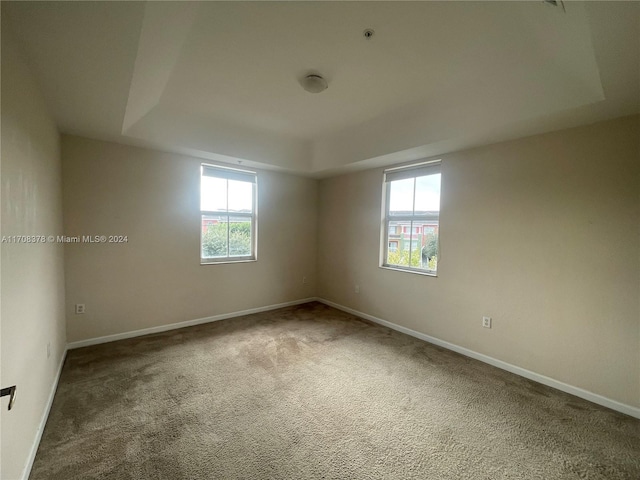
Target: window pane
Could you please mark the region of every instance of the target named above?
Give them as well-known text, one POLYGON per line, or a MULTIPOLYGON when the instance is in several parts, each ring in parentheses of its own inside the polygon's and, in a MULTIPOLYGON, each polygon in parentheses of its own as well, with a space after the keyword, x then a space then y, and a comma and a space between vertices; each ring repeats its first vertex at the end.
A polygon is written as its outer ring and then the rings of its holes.
MULTIPOLYGON (((422 268, 422 247, 420 243, 423 237, 412 232, 411 236, 410 247, 410 253, 409 264, 411 267, 422 268)), ((411 231, 414 232, 416 229, 416 224, 412 222, 412 227, 411 231)))
POLYGON ((228 251, 228 217, 225 215, 202 215, 202 250, 201 254, 202 258, 212 258, 227 257, 228 251))
POLYGON ((227 211, 227 179, 207 176, 201 176, 201 210, 208 211, 227 211))
POLYGON ((425 235, 423 241, 422 259, 423 263, 423 268, 434 271, 438 270, 437 269, 438 243, 438 225, 434 224, 427 224, 424 228, 425 235))
POLYGON ((230 217, 229 224, 229 256, 251 256, 251 219, 243 217, 230 217))
POLYGON ((401 221, 390 221, 389 226, 387 258, 387 263, 390 265, 394 265, 409 266, 410 237, 410 233, 404 233, 406 228, 408 232, 411 227, 411 222, 401 221))
POLYGON ((440 192, 441 174, 435 174, 416 178, 415 211, 416 214, 427 212, 440 211, 440 192))
POLYGON ((389 209, 389 215, 411 214, 413 209, 414 178, 409 178, 390 182, 389 209))
POLYGON ((253 204, 253 184, 248 182, 229 180, 228 188, 229 190, 229 195, 228 199, 230 212, 243 212, 248 213, 252 212, 253 204))

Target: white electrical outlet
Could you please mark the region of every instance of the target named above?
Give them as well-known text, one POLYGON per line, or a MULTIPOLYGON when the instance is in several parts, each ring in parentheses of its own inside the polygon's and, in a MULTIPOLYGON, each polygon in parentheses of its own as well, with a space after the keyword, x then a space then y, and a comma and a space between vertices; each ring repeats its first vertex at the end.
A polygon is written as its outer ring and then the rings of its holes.
POLYGON ((84 314, 85 312, 85 304, 75 304, 75 314, 84 314))
POLYGON ((355 290, 354 288, 356 294, 359 294, 360 292, 360 287, 357 283, 355 286, 355 290))
POLYGON ((47 344, 47 358, 50 358, 51 352, 51 344, 49 341, 47 344))
POLYGON ((491 328, 492 322, 492 321, 491 317, 483 317, 482 320, 482 326, 485 328, 491 328))

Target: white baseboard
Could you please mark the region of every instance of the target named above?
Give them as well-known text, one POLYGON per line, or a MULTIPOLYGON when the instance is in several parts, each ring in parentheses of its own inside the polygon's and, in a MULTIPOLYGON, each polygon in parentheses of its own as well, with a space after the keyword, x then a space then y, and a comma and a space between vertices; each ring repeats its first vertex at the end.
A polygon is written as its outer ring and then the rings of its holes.
POLYGON ((53 402, 68 350, 65 348, 58 366, 57 372, 48 397, 47 402, 40 421, 27 461, 20 478, 23 480, 28 480, 35 458, 49 415, 53 402))
POLYGON ((327 305, 365 319, 417 338, 475 359, 526 378, 587 400, 600 405, 640 419, 640 408, 634 407, 583 389, 511 364, 425 334, 359 311, 318 297, 316 300, 327 305))
POLYGON ((277 304, 217 315, 175 323, 126 332, 88 339, 69 343, 67 349, 73 349, 121 340, 150 334, 163 332, 176 329, 203 324, 240 316, 263 312, 290 306, 302 304, 318 300, 314 297, 277 304))

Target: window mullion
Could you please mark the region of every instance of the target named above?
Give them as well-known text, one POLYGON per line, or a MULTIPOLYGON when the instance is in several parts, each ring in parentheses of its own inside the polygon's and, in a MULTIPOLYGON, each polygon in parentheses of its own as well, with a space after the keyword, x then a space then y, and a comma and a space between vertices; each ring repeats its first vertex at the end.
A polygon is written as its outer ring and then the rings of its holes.
POLYGON ((416 187, 416 179, 414 176, 413 181, 413 188, 412 211, 412 217, 410 225, 409 251, 409 268, 412 264, 413 248, 412 250, 413 242, 413 229, 415 214, 415 209, 416 187))
POLYGON ((414 176, 413 181, 413 190, 412 209, 412 216, 415 216, 415 207, 416 189, 416 180, 417 180, 414 176))

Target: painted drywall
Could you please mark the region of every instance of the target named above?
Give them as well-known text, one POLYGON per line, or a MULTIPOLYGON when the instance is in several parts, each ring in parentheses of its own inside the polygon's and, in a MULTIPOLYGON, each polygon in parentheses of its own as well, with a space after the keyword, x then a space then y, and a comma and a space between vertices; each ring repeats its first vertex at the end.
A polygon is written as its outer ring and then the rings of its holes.
POLYGON ((441 248, 437 278, 379 268, 382 168, 320 181, 319 199, 318 293, 320 297, 635 407, 640 405, 640 118, 635 116, 450 154, 443 156, 440 232, 441 248), (481 328, 482 315, 493 317, 493 329, 481 328), (360 285, 360 294, 354 292, 354 284, 360 285))
POLYGON ((70 236, 99 235, 127 235, 128 243, 68 243, 65 247, 65 261, 68 340, 72 342, 293 301, 315 295, 317 204, 317 180, 268 171, 258 171, 258 261, 235 264, 200 265, 199 249, 200 235, 199 191, 201 159, 65 135, 62 140, 65 233, 70 236), (79 303, 86 304, 86 314, 76 315, 72 308, 79 303))
POLYGON ((4 240, 1 245, 1 361, 0 372, 2 387, 17 385, 16 403, 11 411, 7 410, 7 398, 3 398, 0 408, 1 430, 1 456, 0 477, 4 479, 20 479, 32 460, 41 424, 65 349, 63 245, 54 243, 13 243, 5 236, 62 235, 62 204, 59 135, 43 101, 37 85, 28 69, 22 62, 22 56, 2 15, 1 155, 1 195, 2 199, 1 234, 4 240), (50 354, 47 358, 47 345, 50 341, 50 354))

